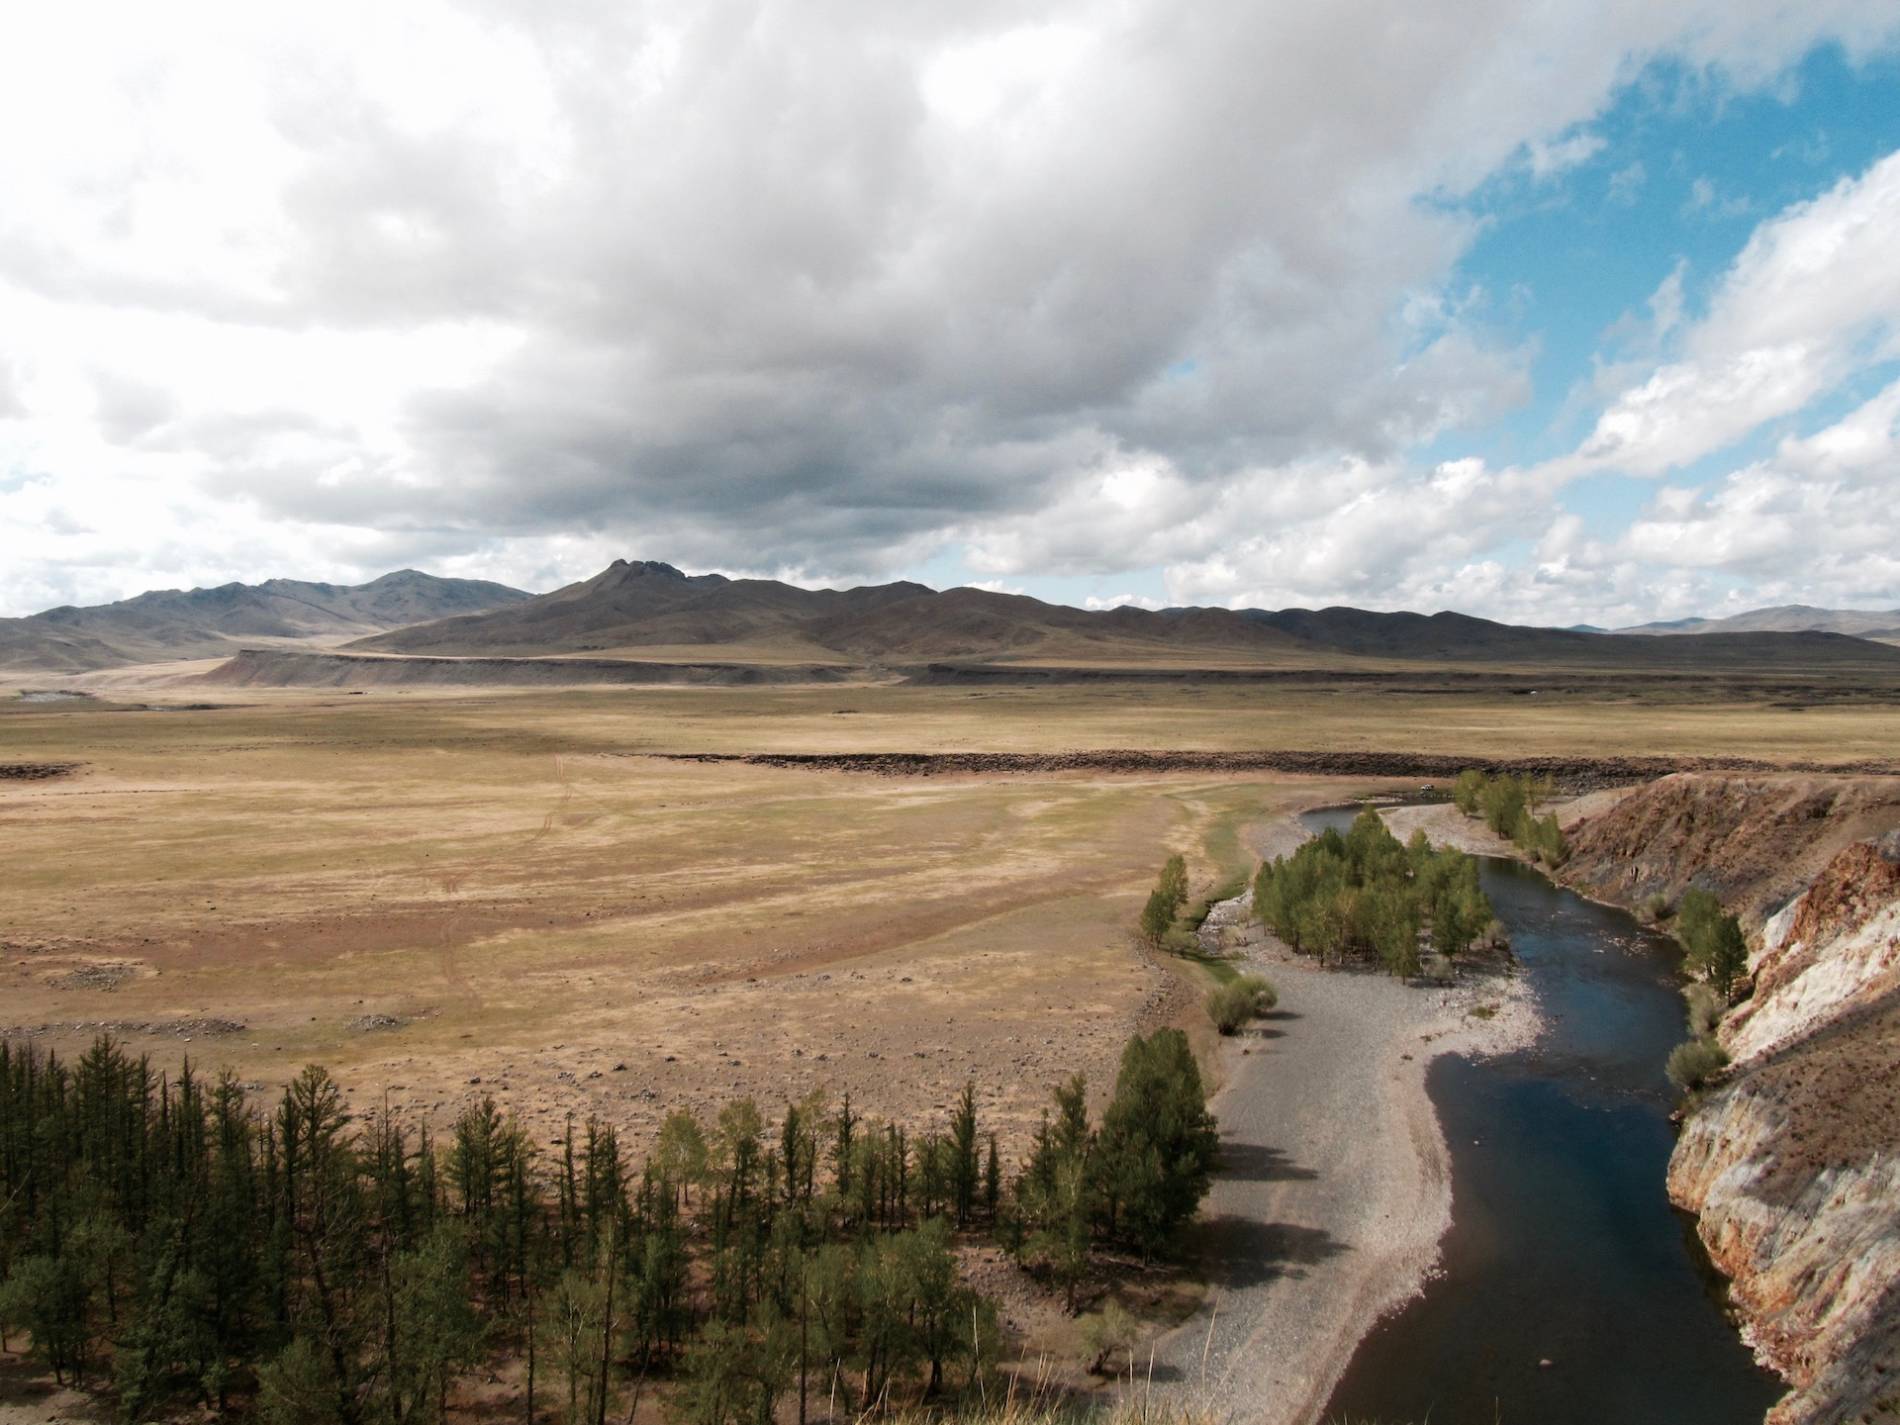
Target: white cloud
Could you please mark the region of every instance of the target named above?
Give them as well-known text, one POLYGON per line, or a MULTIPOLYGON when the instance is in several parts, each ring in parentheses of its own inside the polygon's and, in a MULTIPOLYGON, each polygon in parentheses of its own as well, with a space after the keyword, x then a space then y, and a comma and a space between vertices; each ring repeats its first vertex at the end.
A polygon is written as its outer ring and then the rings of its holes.
POLYGON ((1692 181, 1689 196, 1683 206, 1683 213, 1693 215, 1701 215, 1713 218, 1731 218, 1746 214, 1752 207, 1751 201, 1742 195, 1726 196, 1721 194, 1712 180, 1706 176, 1699 176, 1692 181))
POLYGON ((1533 140, 1528 146, 1528 162, 1532 175, 1538 179, 1546 179, 1581 165, 1602 151, 1608 143, 1601 135, 1587 131, 1581 131, 1555 140, 1533 140))
POLYGON ((1651 296, 1647 304, 1651 314, 1653 337, 1658 343, 1667 338, 1681 325, 1684 315, 1684 302, 1683 285, 1687 262, 1679 261, 1651 296))
POLYGON ((0 61, 0 610, 277 572, 345 578, 408 562, 544 587, 627 553, 808 578, 889 573, 960 539, 983 577, 1170 567, 1170 596, 1505 597, 1495 546, 1542 536, 1553 490, 1582 467, 1667 470, 1825 387, 1892 306, 1883 169, 1763 228, 1700 320, 1654 318, 1676 352, 1614 401, 1588 453, 1565 466, 1520 473, 1462 461, 1416 470, 1408 452, 1524 399, 1531 354, 1492 335, 1481 295, 1452 285, 1477 225, 1451 202, 1517 165, 1549 178, 1604 151, 1591 123, 1634 68, 1662 54, 1747 84, 1768 82, 1822 37, 1862 54, 1900 24, 1881 0, 1800 9, 1762 0, 1522 7, 1500 0, 1431 13, 1391 0, 1288 6, 1047 0, 1036 6, 881 7, 867 15, 773 0, 505 7, 491 0, 151 6, 79 0, 21 13, 0 61))
POLYGON ((1647 180, 1647 169, 1639 159, 1616 170, 1610 177, 1607 187, 1607 195, 1612 202, 1626 206, 1634 204, 1647 180))
MULTIPOLYGON (((1893 263, 1882 256, 1881 236, 1899 227, 1900 155, 1762 225, 1722 279, 1701 319, 1685 323, 1681 264, 1654 291, 1640 345, 1679 352, 1620 390, 1576 454, 1529 468, 1494 470, 1477 460, 1448 461, 1426 471, 1398 463, 1251 471, 1192 516, 1171 508, 1189 489, 1157 482, 1157 501, 1129 521, 1150 528, 1142 553, 1169 559, 1166 582, 1173 600, 1267 606, 1337 603, 1428 609, 1455 607, 1520 622, 1617 624, 1769 602, 1900 604, 1900 382, 1809 437, 1782 439, 1773 455, 1706 484, 1659 484, 1646 510, 1620 535, 1593 538, 1581 518, 1552 508, 1573 479, 1606 468, 1646 476, 1666 476, 1732 444, 1768 421, 1801 413, 1853 371, 1890 356, 1900 307, 1893 263), (1500 559, 1501 546, 1527 552, 1500 559)), ((1082 545, 1080 510, 1063 524, 1063 540, 1082 545)), ((1060 549, 1046 543, 1017 553, 1053 558, 1060 549)))
POLYGON ((1783 441, 1773 456, 1733 472, 1704 490, 1676 489, 1659 496, 1621 540, 1621 552, 1631 558, 1688 570, 1715 570, 1741 577, 1764 590, 1820 588, 1844 603, 1891 596, 1900 586, 1900 415, 1900 382, 1896 382, 1841 420, 1808 437, 1783 441))
POLYGON ((1681 357, 1625 390, 1611 403, 1578 453, 1585 463, 1641 474, 1660 474, 1720 451, 1767 422, 1799 411, 1865 361, 1900 352, 1900 263, 1893 260, 1894 234, 1900 231, 1900 154, 1893 154, 1823 195, 1761 223, 1718 287, 1703 317, 1680 332, 1681 357))

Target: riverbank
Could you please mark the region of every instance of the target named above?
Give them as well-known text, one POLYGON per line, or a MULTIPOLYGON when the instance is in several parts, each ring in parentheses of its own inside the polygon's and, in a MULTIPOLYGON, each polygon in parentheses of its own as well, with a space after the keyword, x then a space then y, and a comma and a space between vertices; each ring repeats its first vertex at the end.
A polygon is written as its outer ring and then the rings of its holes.
MULTIPOLYGON (((1279 987, 1280 1009, 1223 1048, 1224 1087, 1214 1102, 1225 1146, 1225 1166, 1207 1200, 1197 1243, 1211 1288, 1204 1309, 1157 1345, 1155 1380, 1218 1416, 1303 1425, 1321 1410, 1362 1337, 1384 1316, 1418 1294, 1437 1261, 1440 1240, 1452 1219, 1448 1147, 1425 1085, 1426 1068, 1439 1054, 1492 1055, 1530 1044, 1540 1028, 1534 999, 1523 979, 1504 974, 1471 975, 1450 988, 1404 985, 1376 972, 1319 969, 1250 922, 1245 895, 1212 920, 1228 943, 1279 987)), ((1263 855, 1285 854, 1307 834, 1287 817, 1262 828, 1253 845, 1263 855)))
POLYGON ((1789 1391, 1767 1416, 1774 1425, 1900 1419, 1900 1317, 1900 1243, 1891 1209, 1900 1184, 1900 890, 1900 783, 1871 779, 1674 777, 1634 791, 1614 812, 1577 827, 1564 879, 1625 905, 1655 895, 1672 902, 1689 883, 1711 890, 1753 930, 1747 990, 1717 1030, 1732 1062, 1691 1105, 1669 1164, 1668 1189, 1677 1206, 1696 1215, 1698 1234, 1731 1287, 1758 1358, 1785 1379, 1789 1391))

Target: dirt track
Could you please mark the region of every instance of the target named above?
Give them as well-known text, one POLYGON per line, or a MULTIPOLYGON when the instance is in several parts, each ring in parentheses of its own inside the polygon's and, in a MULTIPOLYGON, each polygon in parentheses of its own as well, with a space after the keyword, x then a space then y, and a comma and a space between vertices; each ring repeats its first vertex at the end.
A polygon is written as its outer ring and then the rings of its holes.
POLYGON ((923 776, 982 774, 1272 772, 1342 777, 1386 776, 1448 780, 1467 768, 1548 778, 1565 789, 1578 792, 1648 781, 1671 773, 1694 771, 1749 772, 1783 771, 1864 775, 1900 775, 1900 762, 1872 761, 1839 764, 1797 763, 1777 764, 1739 757, 1574 757, 1540 756, 1501 759, 1407 752, 1263 750, 1257 752, 1101 750, 1049 753, 956 752, 774 753, 646 753, 668 760, 739 763, 778 768, 842 771, 884 776, 923 776))

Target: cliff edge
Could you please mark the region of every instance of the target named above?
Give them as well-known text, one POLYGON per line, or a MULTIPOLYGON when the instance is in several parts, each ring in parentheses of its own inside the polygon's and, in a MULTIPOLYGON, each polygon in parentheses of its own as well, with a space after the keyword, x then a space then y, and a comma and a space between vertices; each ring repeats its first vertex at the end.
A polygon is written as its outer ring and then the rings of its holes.
POLYGON ((1697 1215, 1699 1235, 1731 1288, 1758 1352, 1792 1387, 1767 1417, 1772 1425, 1900 1422, 1900 832, 1900 784, 1889 779, 1741 778, 1685 776, 1641 787, 1570 830, 1575 851, 1564 878, 1598 897, 1634 904, 1655 893, 1673 899, 1691 883, 1712 889, 1757 932, 1750 960, 1751 992, 1725 1018, 1718 1033, 1733 1062, 1689 1113, 1670 1164, 1671 1199, 1697 1215))

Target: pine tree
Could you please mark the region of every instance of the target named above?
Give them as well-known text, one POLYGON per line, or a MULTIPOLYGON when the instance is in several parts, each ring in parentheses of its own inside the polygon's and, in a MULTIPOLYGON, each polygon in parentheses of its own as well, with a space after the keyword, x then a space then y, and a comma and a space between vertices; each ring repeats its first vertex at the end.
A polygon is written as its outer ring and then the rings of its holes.
POLYGON ((981 1173, 975 1087, 973 1081, 966 1081, 953 1116, 950 1143, 953 1206, 956 1225, 960 1228, 968 1226, 973 1217, 981 1173))

